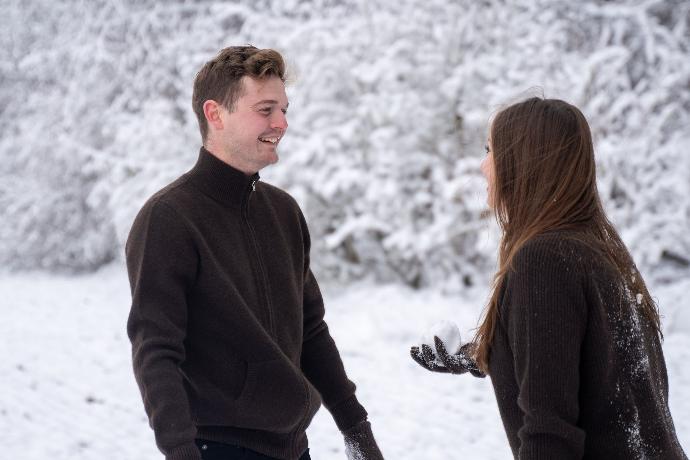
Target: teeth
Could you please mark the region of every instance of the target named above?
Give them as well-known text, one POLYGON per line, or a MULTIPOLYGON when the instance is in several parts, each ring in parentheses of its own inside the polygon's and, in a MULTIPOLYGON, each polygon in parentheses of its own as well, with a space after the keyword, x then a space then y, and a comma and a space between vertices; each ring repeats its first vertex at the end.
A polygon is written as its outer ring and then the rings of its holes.
POLYGON ((274 144, 276 144, 278 142, 280 138, 258 138, 262 141, 270 142, 274 144))

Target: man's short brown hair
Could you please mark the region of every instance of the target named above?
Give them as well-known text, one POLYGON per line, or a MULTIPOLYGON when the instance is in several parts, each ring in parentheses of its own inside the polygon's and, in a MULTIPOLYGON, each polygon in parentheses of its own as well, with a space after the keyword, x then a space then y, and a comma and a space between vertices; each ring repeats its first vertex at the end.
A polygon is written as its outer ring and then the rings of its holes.
POLYGON ((226 108, 230 112, 234 111, 236 102, 243 92, 242 77, 248 76, 258 80, 276 76, 285 82, 285 63, 280 53, 271 49, 260 49, 249 45, 247 46, 233 46, 222 49, 215 58, 207 62, 198 73, 194 82, 192 101, 193 109, 197 117, 203 142, 207 140, 208 126, 203 109, 204 102, 208 100, 214 100, 226 108))

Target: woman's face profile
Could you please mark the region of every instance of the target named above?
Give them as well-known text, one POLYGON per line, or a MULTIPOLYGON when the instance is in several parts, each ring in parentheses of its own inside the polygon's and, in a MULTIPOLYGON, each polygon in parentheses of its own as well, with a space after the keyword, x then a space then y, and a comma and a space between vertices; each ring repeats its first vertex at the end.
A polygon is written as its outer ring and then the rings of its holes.
POLYGON ((487 204, 490 209, 494 208, 494 185, 495 179, 493 153, 491 140, 491 136, 489 136, 485 148, 486 154, 480 165, 481 171, 487 182, 487 204))

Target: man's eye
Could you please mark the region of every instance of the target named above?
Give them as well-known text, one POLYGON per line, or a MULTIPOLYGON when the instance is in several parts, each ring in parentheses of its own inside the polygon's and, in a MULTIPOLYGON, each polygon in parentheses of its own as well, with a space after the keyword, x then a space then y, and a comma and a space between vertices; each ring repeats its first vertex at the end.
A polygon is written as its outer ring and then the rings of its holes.
POLYGON ((485 145, 485 150, 487 154, 490 152, 490 149, 488 145, 485 145))
POLYGON ((259 109, 259 112, 266 115, 270 114, 271 110, 271 108, 267 107, 265 108, 259 109))

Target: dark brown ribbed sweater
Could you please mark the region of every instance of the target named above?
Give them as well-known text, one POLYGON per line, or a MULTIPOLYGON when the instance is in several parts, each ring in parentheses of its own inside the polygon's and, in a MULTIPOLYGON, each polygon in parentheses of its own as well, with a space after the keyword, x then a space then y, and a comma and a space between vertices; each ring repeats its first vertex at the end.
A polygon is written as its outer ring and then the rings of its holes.
POLYGON ((491 348, 489 369, 503 423, 515 458, 521 460, 552 459, 643 460, 671 460, 687 458, 678 442, 668 406, 668 380, 660 342, 651 324, 636 308, 636 295, 622 287, 619 274, 601 253, 564 232, 550 232, 528 242, 516 255, 513 270, 508 274, 499 299, 499 321, 491 348))
POLYGON ((259 174, 249 177, 202 149, 195 168, 150 198, 136 217, 125 248, 133 300, 128 323, 128 334, 132 343, 134 371, 158 446, 168 460, 201 459, 194 437, 239 445, 279 459, 296 459, 307 449, 306 428, 323 401, 342 431, 366 419, 366 412, 355 397, 355 386, 347 377, 338 352, 323 319, 324 307, 318 285, 309 267, 310 240, 304 218, 296 202, 285 192, 257 180, 259 174))

